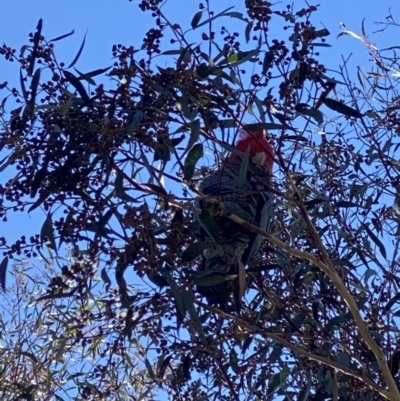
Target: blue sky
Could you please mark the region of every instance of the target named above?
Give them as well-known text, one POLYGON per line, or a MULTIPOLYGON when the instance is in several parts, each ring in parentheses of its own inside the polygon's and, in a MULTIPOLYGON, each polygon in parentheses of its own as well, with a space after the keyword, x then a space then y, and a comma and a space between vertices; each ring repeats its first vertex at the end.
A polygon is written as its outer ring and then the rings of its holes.
MULTIPOLYGON (((44 20, 44 33, 48 39, 75 30, 75 35, 57 44, 57 50, 60 59, 71 60, 80 46, 84 33, 88 30, 85 48, 77 67, 83 69, 110 64, 110 51, 113 44, 119 43, 140 46, 143 35, 153 22, 149 12, 143 13, 138 6, 139 1, 117 0, 71 0, 65 3, 48 0, 13 0, 3 2, 0 18, 0 42, 4 42, 18 49, 27 42, 27 34, 34 31, 39 17, 44 20)), ((314 22, 317 27, 319 22, 330 30, 329 42, 334 46, 326 54, 327 61, 339 65, 341 54, 347 55, 352 52, 355 58, 364 52, 358 51, 353 39, 347 38, 336 39, 340 22, 344 22, 350 30, 360 31, 361 21, 365 17, 366 31, 371 32, 379 27, 373 25, 374 21, 384 21, 390 7, 394 16, 398 15, 400 21, 400 3, 393 0, 383 0, 378 2, 370 0, 343 0, 333 1, 322 0, 318 13, 314 15, 314 22)), ((189 28, 192 17, 198 10, 199 1, 168 0, 163 9, 172 22, 177 22, 183 27, 189 28)), ((219 0, 214 2, 216 12, 234 5, 236 11, 244 12, 243 0, 219 0)), ((18 70, 7 68, 3 59, 0 63, 2 78, 18 77, 18 70)), ((385 32, 375 36, 381 46, 389 45, 394 37, 385 32)), ((304 1, 293 1, 298 8, 306 5, 304 1)), ((227 20, 227 26, 234 27, 235 20, 227 20)))

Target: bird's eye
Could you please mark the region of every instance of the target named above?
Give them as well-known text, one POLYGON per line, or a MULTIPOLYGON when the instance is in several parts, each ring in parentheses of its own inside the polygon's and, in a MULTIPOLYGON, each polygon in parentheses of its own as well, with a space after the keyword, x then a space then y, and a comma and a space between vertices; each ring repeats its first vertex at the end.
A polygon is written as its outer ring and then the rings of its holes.
POLYGON ((256 153, 251 159, 252 163, 254 163, 256 165, 264 166, 266 158, 266 154, 263 152, 258 152, 260 153, 256 153))

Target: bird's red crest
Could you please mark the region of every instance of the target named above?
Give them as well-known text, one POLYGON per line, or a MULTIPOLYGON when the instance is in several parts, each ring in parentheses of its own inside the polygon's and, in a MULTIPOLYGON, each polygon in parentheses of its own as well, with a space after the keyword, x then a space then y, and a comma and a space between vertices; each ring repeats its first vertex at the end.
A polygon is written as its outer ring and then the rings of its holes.
POLYGON ((236 147, 239 151, 244 152, 249 148, 250 158, 254 157, 257 153, 265 153, 265 166, 269 172, 272 172, 273 163, 275 154, 274 150, 270 144, 265 137, 265 131, 261 129, 260 130, 254 131, 241 130, 238 139, 236 143, 236 147))

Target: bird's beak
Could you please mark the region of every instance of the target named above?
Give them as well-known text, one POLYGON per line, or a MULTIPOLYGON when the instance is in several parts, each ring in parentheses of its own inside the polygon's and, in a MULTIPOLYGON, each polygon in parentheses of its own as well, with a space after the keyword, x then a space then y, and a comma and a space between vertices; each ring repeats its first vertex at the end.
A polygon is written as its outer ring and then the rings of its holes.
POLYGON ((260 153, 256 153, 251 159, 252 163, 256 164, 254 165, 258 165, 262 166, 265 164, 266 156, 265 152, 258 152, 260 153))

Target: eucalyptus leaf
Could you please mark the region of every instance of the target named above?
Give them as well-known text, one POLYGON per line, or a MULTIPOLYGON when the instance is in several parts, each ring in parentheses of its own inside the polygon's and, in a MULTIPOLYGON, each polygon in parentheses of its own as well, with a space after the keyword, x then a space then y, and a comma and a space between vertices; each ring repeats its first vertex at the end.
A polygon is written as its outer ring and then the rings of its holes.
POLYGON ((219 284, 224 282, 233 280, 237 278, 237 275, 233 275, 219 274, 212 272, 211 272, 207 275, 205 275, 201 277, 196 277, 193 282, 197 285, 205 287, 212 287, 219 284))
POLYGON ((0 285, 4 292, 6 292, 6 275, 8 264, 8 256, 5 256, 0 264, 0 285))
POLYGON ((183 171, 184 175, 184 179, 189 180, 193 177, 195 169, 196 164, 203 155, 203 145, 201 144, 197 144, 193 146, 193 147, 189 152, 185 160, 184 165, 183 171))
POLYGON ((191 25, 194 30, 198 25, 201 19, 203 12, 204 11, 198 11, 194 16, 191 22, 191 25))
POLYGON ((209 212, 204 208, 203 208, 199 216, 198 217, 199 222, 202 227, 212 239, 216 242, 218 242, 220 235, 219 228, 217 224, 209 212))
POLYGON ((373 241, 378 247, 383 257, 386 259, 387 257, 385 246, 383 244, 379 239, 366 224, 362 223, 362 225, 370 237, 373 241))
POLYGON ((54 230, 51 215, 49 214, 42 226, 40 234, 40 238, 42 242, 48 241, 48 245, 54 250, 57 251, 57 249, 55 241, 54 230))
POLYGON ((333 99, 329 98, 324 98, 323 102, 327 107, 334 111, 336 111, 340 113, 341 114, 351 117, 357 118, 361 118, 362 114, 358 111, 348 106, 343 103, 333 99))
POLYGON ((189 262, 194 260, 200 256, 204 250, 209 248, 215 246, 215 243, 205 242, 196 242, 194 243, 189 245, 187 249, 182 253, 182 260, 186 262, 189 262))

